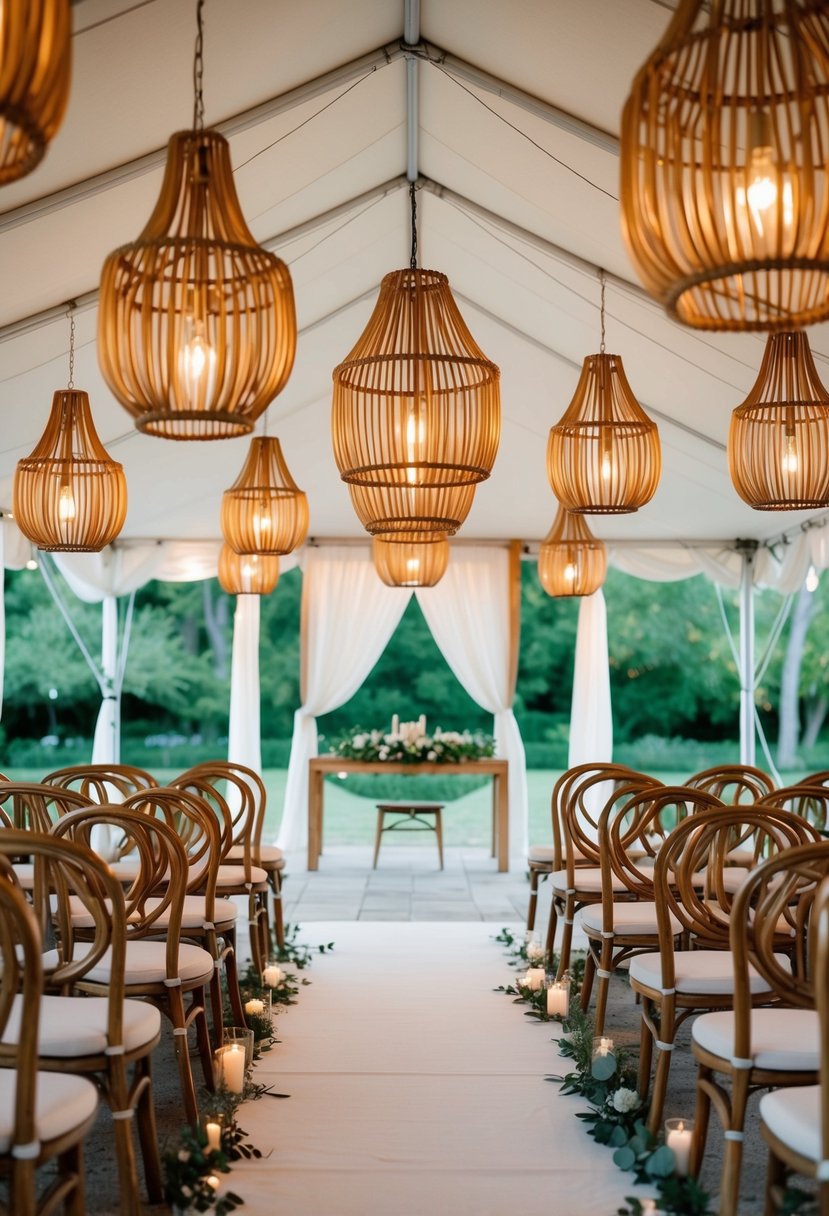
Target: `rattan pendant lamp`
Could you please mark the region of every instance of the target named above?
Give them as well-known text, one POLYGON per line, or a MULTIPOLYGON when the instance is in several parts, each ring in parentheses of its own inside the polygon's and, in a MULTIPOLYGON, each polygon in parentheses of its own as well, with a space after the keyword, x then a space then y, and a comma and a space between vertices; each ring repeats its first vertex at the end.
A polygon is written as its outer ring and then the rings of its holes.
POLYGON ((261 556, 257 554, 236 554, 226 542, 221 548, 218 570, 218 580, 223 590, 229 595, 268 595, 275 589, 279 578, 279 558, 274 556, 261 556))
POLYGON ((635 77, 621 120, 621 216, 628 252, 647 290, 684 324, 711 330, 790 330, 826 318, 829 310, 829 6, 810 0, 681 0, 662 40, 635 77))
POLYGON ((70 339, 68 388, 55 392, 46 429, 31 455, 18 462, 13 483, 13 513, 22 533, 39 548, 48 551, 79 552, 97 552, 113 541, 123 527, 127 510, 126 478, 121 464, 109 457, 95 430, 87 393, 74 388, 74 313, 70 306, 70 339))
POLYGON ((174 134, 169 141, 166 170, 159 200, 139 239, 112 252, 104 262, 100 290, 98 349, 102 373, 117 400, 134 416, 138 430, 170 439, 195 440, 221 439, 251 433, 256 419, 285 385, 293 366, 296 344, 296 322, 292 284, 288 269, 280 259, 257 244, 247 226, 236 195, 227 141, 216 131, 205 129, 202 89, 203 0, 198 0, 193 129, 174 134))
POLYGON ((227 545, 238 554, 277 557, 288 553, 303 543, 308 531, 309 515, 306 495, 296 484, 288 468, 278 438, 263 435, 252 440, 246 460, 235 482, 223 495, 221 507, 221 529, 227 545))
POLYGON ((485 357, 469 332, 442 273, 417 268, 416 184, 410 183, 412 238, 410 267, 386 274, 369 323, 348 357, 333 371, 332 435, 335 460, 343 480, 347 481, 356 513, 369 533, 388 539, 414 533, 449 536, 459 529, 471 506, 476 485, 490 475, 500 439, 499 369, 485 357))
POLYGON ((728 438, 728 461, 733 484, 742 499, 757 510, 797 510, 829 506, 829 393, 819 378, 806 334, 802 332, 777 332, 769 336, 758 378, 747 398, 733 413, 728 438))
POLYGON ((40 163, 50 142, 60 127, 67 105, 71 73, 70 0, 3 0, 0 10, 0 186, 21 179, 40 163))
POLYGON ((633 395, 624 372, 620 356, 605 352, 605 277, 600 271, 601 303, 601 341, 599 353, 586 357, 574 396, 564 415, 550 430, 547 451, 547 470, 551 486, 561 505, 570 512, 593 514, 618 514, 636 511, 653 497, 661 474, 661 451, 657 427, 648 417, 633 395))
POLYGON ((607 556, 605 543, 592 534, 583 516, 572 513, 560 506, 553 525, 539 547, 538 570, 539 580, 546 593, 553 597, 579 597, 591 595, 601 587, 606 576, 607 556))
POLYGON ((449 542, 445 539, 436 538, 416 541, 389 541, 374 537, 372 544, 372 554, 375 568, 382 582, 388 586, 407 587, 431 587, 438 583, 447 569, 449 560, 449 542))

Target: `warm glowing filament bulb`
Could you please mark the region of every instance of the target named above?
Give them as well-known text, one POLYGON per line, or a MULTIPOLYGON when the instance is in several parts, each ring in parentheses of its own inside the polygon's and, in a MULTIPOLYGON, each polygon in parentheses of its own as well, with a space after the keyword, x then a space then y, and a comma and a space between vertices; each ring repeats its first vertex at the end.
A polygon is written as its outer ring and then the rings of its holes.
POLYGON ((60 522, 65 523, 76 520, 77 511, 76 504, 71 485, 66 484, 61 486, 58 507, 58 517, 60 522))
POLYGON ((608 482, 611 480, 613 471, 611 455, 609 451, 605 451, 602 457, 601 470, 601 477, 604 482, 608 482))
POLYGON ((564 578, 569 583, 573 583, 575 580, 577 572, 576 565, 572 562, 568 562, 564 569, 564 578))
POLYGON ((782 460, 782 468, 784 473, 791 474, 797 473, 799 468, 799 459, 795 443, 795 434, 787 433, 785 439, 785 445, 782 460))
POLYGON ((261 502, 255 509, 252 519, 252 523, 256 545, 260 547, 263 543, 267 543, 270 537, 271 521, 270 513, 267 502, 261 502))
POLYGON ((408 415, 406 425, 406 458, 407 462, 406 477, 408 485, 415 485, 417 481, 417 469, 413 466, 421 455, 425 437, 425 421, 419 409, 412 409, 408 415))
POLYGON ((773 149, 769 146, 752 148, 748 170, 748 180, 746 196, 749 207, 758 225, 762 227, 762 221, 765 213, 775 206, 778 197, 777 176, 774 161, 773 149))
POLYGON ((416 577, 419 573, 420 559, 415 557, 407 559, 407 572, 410 577, 416 577))
POLYGON ((191 408, 196 408, 211 396, 216 372, 216 352, 207 340, 204 323, 190 318, 185 320, 184 332, 185 340, 181 348, 179 363, 180 376, 185 395, 191 408))

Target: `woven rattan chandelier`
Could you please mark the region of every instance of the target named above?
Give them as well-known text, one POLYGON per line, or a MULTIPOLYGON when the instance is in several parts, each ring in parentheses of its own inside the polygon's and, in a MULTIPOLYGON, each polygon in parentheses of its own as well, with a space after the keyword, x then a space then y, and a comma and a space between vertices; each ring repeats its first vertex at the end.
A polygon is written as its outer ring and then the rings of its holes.
POLYGON ((62 121, 68 98, 71 70, 70 31, 70 0, 3 0, 0 10, 0 186, 22 178, 38 165, 62 121))
POLYGON ((679 321, 703 329, 742 330, 792 329, 827 317, 829 308, 829 6, 811 0, 682 0, 661 42, 637 74, 623 112, 621 144, 621 208, 623 232, 632 261, 648 291, 679 321))
POLYGON ((95 430, 87 393, 74 388, 74 314, 70 308, 70 343, 68 388, 54 392, 51 410, 45 431, 31 454, 17 463, 13 485, 13 513, 22 533, 39 548, 47 551, 98 552, 115 539, 124 524, 127 508, 127 487, 122 465, 109 457, 95 430))
POLYGON ((371 533, 391 536, 409 532, 451 534, 461 525, 472 503, 475 486, 491 474, 500 436, 499 371, 474 342, 458 309, 443 273, 417 268, 416 189, 414 181, 409 185, 412 211, 412 249, 410 267, 384 276, 377 303, 367 326, 351 353, 333 372, 332 436, 335 460, 361 521, 371 533))
POLYGON ((819 378, 807 338, 804 332, 780 332, 769 335, 759 375, 746 400, 733 412, 728 439, 728 461, 733 484, 741 498, 757 510, 796 510, 829 506, 829 393, 819 378))
POLYGON ((375 568, 382 582, 388 586, 407 587, 431 587, 438 583, 447 569, 449 559, 449 542, 444 539, 428 539, 417 541, 387 541, 374 537, 372 544, 372 554, 375 568))
POLYGON ((223 495, 221 510, 221 528, 225 541, 236 553, 277 556, 289 553, 304 541, 310 523, 306 494, 298 488, 289 471, 278 438, 263 436, 253 439, 245 462, 235 482, 223 495))
POLYGON ((227 593, 233 595, 251 594, 256 595, 268 595, 275 589, 279 578, 279 558, 274 556, 262 556, 258 554, 236 554, 226 542, 221 548, 218 570, 218 580, 223 590, 227 593))
POLYGON ((620 356, 605 352, 605 278, 601 273, 601 352, 585 358, 575 394, 564 415, 550 430, 547 452, 547 472, 553 491, 563 507, 575 513, 616 514, 635 512, 651 499, 658 485, 661 469, 661 452, 657 428, 635 399, 626 378, 620 356))
POLYGON ((571 513, 560 506, 552 527, 539 547, 538 570, 539 580, 546 593, 554 597, 578 597, 591 595, 602 586, 606 574, 607 556, 605 543, 592 534, 583 516, 571 513))
POLYGON ((196 88, 193 130, 178 132, 169 141, 166 170, 159 200, 139 239, 110 253, 103 266, 100 291, 98 350, 102 372, 115 397, 135 417, 138 430, 165 438, 189 440, 221 439, 249 433, 260 414, 285 385, 293 366, 296 344, 296 322, 291 277, 283 261, 257 244, 246 224, 234 187, 228 142, 217 132, 204 129, 202 89, 202 10, 204 0, 199 0, 195 69, 196 88))

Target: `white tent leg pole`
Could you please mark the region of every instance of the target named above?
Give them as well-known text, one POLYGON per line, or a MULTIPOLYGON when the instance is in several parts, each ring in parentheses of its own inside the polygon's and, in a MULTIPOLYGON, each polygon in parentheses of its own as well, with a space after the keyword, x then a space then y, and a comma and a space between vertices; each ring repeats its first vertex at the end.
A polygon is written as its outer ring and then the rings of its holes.
POLYGON ((233 634, 228 744, 228 761, 244 764, 261 774, 260 681, 259 658, 260 616, 260 597, 256 595, 238 595, 236 603, 233 634))
POLYGON ((756 542, 740 542, 742 565, 739 604, 740 636, 740 763, 754 766, 756 755, 755 712, 755 629, 753 580, 756 549, 756 542))

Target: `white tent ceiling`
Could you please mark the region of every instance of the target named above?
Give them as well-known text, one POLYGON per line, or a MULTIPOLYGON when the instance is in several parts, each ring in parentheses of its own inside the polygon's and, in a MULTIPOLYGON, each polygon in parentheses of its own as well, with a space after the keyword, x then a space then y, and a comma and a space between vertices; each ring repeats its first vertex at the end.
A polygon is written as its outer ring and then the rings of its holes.
MULTIPOLYGON (((545 473, 546 434, 573 394, 582 358, 598 348, 598 265, 609 271, 607 347, 621 354, 634 392, 659 423, 665 461, 661 486, 651 505, 634 515, 593 521, 594 531, 611 540, 772 538, 808 516, 756 513, 740 502, 728 478, 725 447, 729 416, 753 382, 763 351, 762 335, 704 336, 674 325, 639 289, 620 238, 617 195, 619 114, 633 73, 658 39, 671 14, 663 0, 421 0, 418 125, 420 263, 446 272, 473 335, 502 371, 503 434, 493 477, 479 487, 464 537, 540 539, 550 525, 555 506, 545 473)), ((404 0, 244 0, 231 4, 210 0, 206 6, 205 89, 207 121, 229 135, 241 204, 256 237, 280 253, 292 269, 301 331, 294 374, 268 412, 268 430, 280 436, 291 470, 309 496, 312 535, 335 538, 362 534, 334 465, 329 436, 331 369, 350 349, 369 316, 382 275, 408 262, 406 61, 401 50, 404 0)), ((74 70, 68 115, 41 168, 0 193, 0 380, 0 504, 10 505, 14 462, 30 451, 45 423, 52 391, 66 383, 67 299, 79 299, 76 383, 89 391, 100 437, 125 466, 130 488, 126 537, 217 537, 219 498, 242 464, 248 440, 181 444, 140 436, 104 385, 96 362, 94 294, 102 261, 111 249, 138 236, 158 195, 168 134, 190 124, 195 0, 82 0, 74 5, 74 70)), ((829 377, 829 334, 820 326, 810 334, 820 369, 829 377)))

